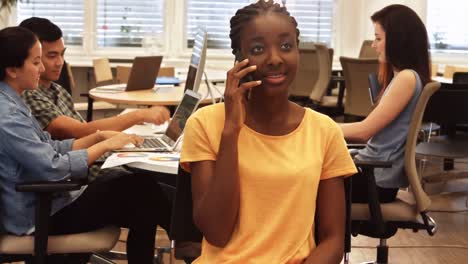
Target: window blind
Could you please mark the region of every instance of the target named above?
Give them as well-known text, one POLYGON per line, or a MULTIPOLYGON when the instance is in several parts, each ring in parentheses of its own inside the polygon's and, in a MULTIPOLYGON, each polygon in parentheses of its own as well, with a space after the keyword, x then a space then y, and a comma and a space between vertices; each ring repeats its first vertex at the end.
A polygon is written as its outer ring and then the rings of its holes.
MULTIPOLYGON (((186 30, 187 44, 190 48, 193 44, 193 38, 197 27, 201 27, 206 28, 208 35, 208 48, 230 48, 229 32, 230 28, 229 21, 231 17, 235 14, 236 10, 255 1, 251 0, 226 0, 222 1, 210 0, 186 0, 187 12, 186 30)), ((334 4, 334 0, 286 0, 276 2, 284 2, 288 10, 296 19, 299 25, 300 35, 301 40, 307 41, 324 42, 330 46, 332 37, 334 4)))
POLYGON ((468 8, 468 2, 460 0, 447 0, 443 1, 431 0, 427 0, 427 27, 431 48, 440 51, 468 51, 468 28, 463 21, 466 21, 466 11, 468 8))
POLYGON ((33 16, 47 18, 60 27, 63 32, 64 41, 68 45, 82 45, 82 35, 84 20, 84 0, 63 0, 59 1, 49 0, 25 0, 23 1, 18 1, 17 6, 17 19, 19 24, 23 20, 33 16))
POLYGON ((155 45, 162 46, 162 39, 164 27, 164 0, 97 0, 96 25, 96 41, 98 47, 147 47, 155 45))

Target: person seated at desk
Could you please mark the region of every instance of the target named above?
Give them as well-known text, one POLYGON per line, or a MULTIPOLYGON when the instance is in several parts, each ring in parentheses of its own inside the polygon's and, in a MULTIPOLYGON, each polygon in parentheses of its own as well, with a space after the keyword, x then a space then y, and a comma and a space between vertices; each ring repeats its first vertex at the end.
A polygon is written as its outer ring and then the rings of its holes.
POLYGON ((225 102, 201 108, 191 116, 187 124, 182 147, 181 164, 184 169, 191 171, 194 222, 204 235, 201 255, 194 263, 338 263, 342 260, 345 222, 344 176, 355 174, 356 168, 347 150, 339 126, 328 117, 312 110, 303 108, 288 100, 289 88, 295 77, 299 58, 298 46, 299 34, 296 21, 285 8, 271 1, 260 0, 237 11, 231 19, 231 46, 234 54, 241 53, 246 59, 237 62, 227 74, 225 102), (317 246, 314 239, 314 219, 316 212, 320 219, 318 229, 320 242, 317 246), (240 80, 250 73, 254 80, 241 84, 240 80), (250 92, 249 100, 245 95, 250 92))
MULTIPOLYGON (((367 142, 366 147, 358 152, 356 158, 364 160, 392 161, 392 168, 379 168, 374 170, 380 202, 389 202, 394 201, 399 188, 409 186, 404 170, 404 149, 411 118, 423 88, 430 80, 430 60, 427 31, 422 21, 414 11, 404 5, 390 5, 372 15, 371 19, 374 24, 375 38, 373 45, 378 54, 378 59, 380 63, 379 76, 383 89, 380 93, 378 104, 366 118, 360 122, 340 124, 346 140, 356 142, 367 142)), ((354 202, 367 202, 367 179, 358 175, 353 178, 352 193, 354 202)))
MULTIPOLYGON (((41 44, 33 32, 21 27, 11 27, 0 30, 0 183, 2 189, 0 193, 0 207, 2 211, 0 222, 3 230, 18 235, 34 233, 34 210, 35 196, 31 193, 16 192, 15 184, 39 181, 55 181, 86 178, 89 165, 105 152, 121 148, 128 143, 137 145, 142 143, 143 139, 137 136, 111 131, 99 131, 79 139, 52 140, 49 133, 43 131, 20 96, 23 91, 37 88, 40 75, 45 70, 41 60, 41 44)), ((88 231, 109 225, 113 225, 130 228, 127 243, 127 250, 129 263, 141 264, 153 262, 156 228, 158 224, 165 228, 169 227, 170 204, 157 183, 152 177, 133 175, 128 175, 100 181, 96 180, 80 190, 53 197, 50 234, 64 234, 88 231)))
POLYGON ((87 123, 75 109, 71 96, 65 89, 55 82, 58 80, 64 64, 64 59, 65 47, 61 29, 53 23, 47 19, 36 17, 32 17, 21 22, 19 26, 29 29, 36 34, 41 42, 43 51, 42 62, 44 64, 45 70, 41 75, 38 89, 34 90, 25 91, 22 96, 39 122, 42 128, 48 131, 54 139, 80 138, 100 130, 107 130, 122 131, 138 123, 147 122, 157 124, 162 124, 170 118, 170 114, 167 108, 160 106, 154 106, 150 108, 137 110, 126 114, 97 120, 87 123))

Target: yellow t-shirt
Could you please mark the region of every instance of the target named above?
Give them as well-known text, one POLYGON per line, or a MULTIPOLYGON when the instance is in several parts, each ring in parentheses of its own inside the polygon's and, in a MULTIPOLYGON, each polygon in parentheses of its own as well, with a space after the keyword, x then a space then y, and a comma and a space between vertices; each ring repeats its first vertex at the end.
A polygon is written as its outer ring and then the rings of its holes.
MULTIPOLYGON (((245 126, 241 129, 238 140, 240 191, 240 205, 238 219, 230 241, 223 249, 211 245, 204 239, 202 243, 202 254, 194 263, 212 264, 229 263, 243 264, 254 263, 301 263, 315 247, 314 236, 314 219, 318 186, 321 179, 356 174, 356 168, 347 150, 343 136, 337 124, 328 117, 306 108, 305 115, 299 126, 289 134, 281 136, 273 136, 261 134, 245 126)), ((206 160, 216 160, 220 143, 221 135, 224 125, 224 104, 217 104, 199 109, 188 121, 185 131, 180 162, 185 170, 190 170, 190 162, 206 160)))

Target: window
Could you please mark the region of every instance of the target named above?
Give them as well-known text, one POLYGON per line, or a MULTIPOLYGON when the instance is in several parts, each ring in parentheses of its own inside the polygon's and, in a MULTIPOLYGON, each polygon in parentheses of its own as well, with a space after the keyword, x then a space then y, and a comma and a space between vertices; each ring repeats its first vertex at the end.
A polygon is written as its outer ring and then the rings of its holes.
POLYGON ((431 48, 437 51, 445 51, 449 52, 458 51, 468 51, 468 28, 463 21, 466 21, 466 11, 468 8, 468 2, 459 0, 447 0, 443 1, 429 0, 427 2, 427 27, 431 48))
POLYGON ((98 47, 135 47, 162 46, 162 42, 164 26, 164 0, 98 0, 96 4, 97 5, 96 20, 96 41, 98 47))
POLYGON ((229 30, 230 32, 230 18, 235 14, 236 10, 250 3, 252 0, 227 0, 221 1, 199 0, 187 0, 187 14, 186 29, 188 44, 188 48, 193 46, 193 40, 197 27, 202 27, 206 29, 208 33, 208 48, 226 48, 230 47, 229 30))
MULTIPOLYGON (((188 42, 188 47, 192 47, 194 34, 196 27, 206 27, 209 39, 208 44, 208 48, 230 48, 229 32, 230 28, 229 22, 230 18, 234 15, 236 10, 246 5, 256 1, 248 0, 227 0, 221 1, 199 0, 186 0, 187 7, 186 35, 188 42)), ((324 42, 330 46, 332 37, 333 21, 334 0, 284 0, 275 2, 284 2, 288 10, 296 19, 299 25, 300 35, 301 40, 320 42, 324 42)))
POLYGON ((48 18, 56 24, 62 29, 64 40, 67 45, 81 45, 83 40, 82 35, 84 20, 84 0, 63 0, 59 1, 51 0, 30 0, 28 1, 18 1, 18 5, 17 18, 19 22, 32 16, 48 18))

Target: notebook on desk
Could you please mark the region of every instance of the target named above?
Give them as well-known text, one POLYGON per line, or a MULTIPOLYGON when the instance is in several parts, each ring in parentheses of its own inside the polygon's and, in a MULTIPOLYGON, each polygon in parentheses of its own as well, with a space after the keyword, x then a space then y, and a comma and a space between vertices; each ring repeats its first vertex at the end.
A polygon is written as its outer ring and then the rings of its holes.
POLYGON ((130 73, 128 81, 126 84, 115 84, 97 87, 96 91, 101 91, 105 92, 110 91, 115 91, 117 92, 151 89, 155 86, 155 82, 162 60, 162 56, 147 56, 143 57, 135 57, 130 73))
POLYGON ((160 135, 145 137, 144 143, 140 146, 136 147, 132 145, 122 149, 115 150, 119 152, 133 152, 137 151, 150 152, 170 152, 174 150, 180 140, 187 121, 189 117, 196 109, 201 99, 201 95, 188 89, 184 95, 165 131, 163 135, 160 135))

